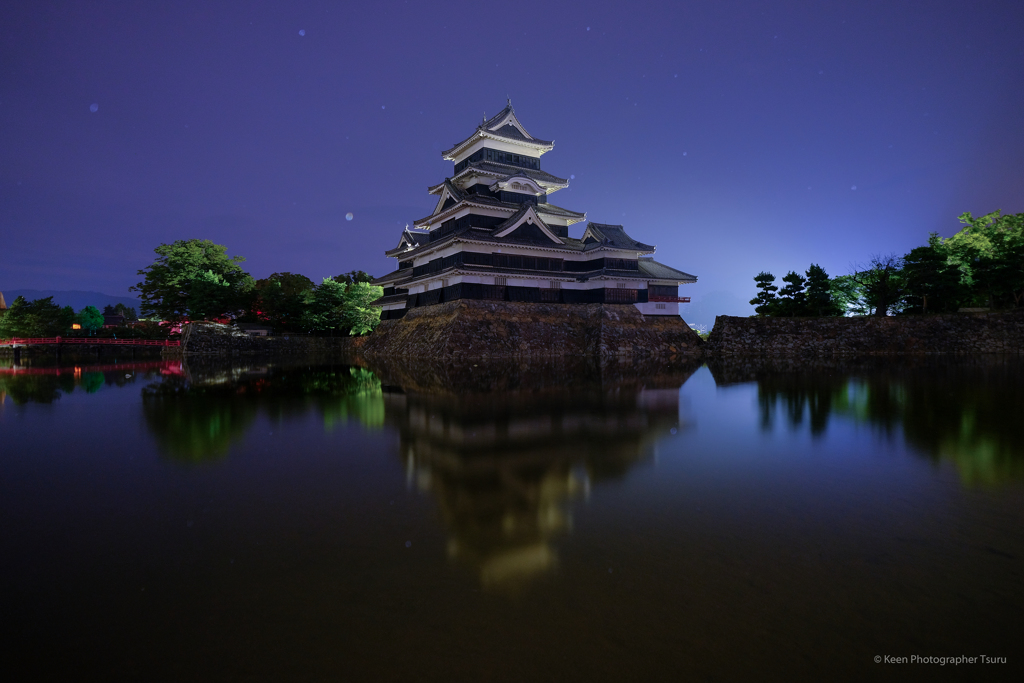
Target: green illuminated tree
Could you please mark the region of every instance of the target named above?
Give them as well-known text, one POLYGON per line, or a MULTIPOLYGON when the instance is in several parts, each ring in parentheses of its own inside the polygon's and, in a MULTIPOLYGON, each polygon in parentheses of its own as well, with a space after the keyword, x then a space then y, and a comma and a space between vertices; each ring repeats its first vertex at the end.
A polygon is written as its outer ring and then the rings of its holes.
POLYGON ((383 288, 363 282, 357 282, 347 285, 332 278, 326 278, 315 289, 311 301, 302 317, 302 324, 305 329, 314 332, 334 332, 342 334, 361 335, 372 331, 380 321, 380 309, 369 304, 383 295, 383 288))
POLYGON ((349 329, 349 335, 361 335, 371 332, 380 322, 381 309, 369 303, 383 296, 383 288, 364 282, 355 282, 347 287, 344 293, 344 323, 349 329))
POLYGON ((76 315, 75 320, 81 325, 82 329, 91 335, 103 327, 104 321, 103 316, 97 308, 93 306, 86 306, 76 315))
POLYGON ((208 240, 189 239, 161 245, 154 250, 158 256, 154 263, 137 273, 145 278, 130 290, 140 292, 143 314, 160 316, 164 320, 206 319, 235 314, 244 308, 254 280, 237 264, 245 260, 242 256, 227 257, 225 246, 215 244, 208 240))
POLYGON ((316 287, 312 295, 312 300, 308 305, 302 316, 302 325, 304 329, 314 332, 348 333, 348 329, 345 325, 344 313, 346 285, 331 278, 324 278, 321 284, 316 287))
POLYGON ((842 275, 830 279, 829 288, 832 299, 841 316, 850 315, 867 315, 870 311, 864 300, 863 287, 850 275, 842 275))
POLYGON ((958 218, 965 227, 947 240, 939 240, 946 251, 949 263, 957 266, 961 274, 961 283, 967 287, 970 293, 970 304, 977 306, 1021 306, 1024 302, 1024 214, 1002 215, 999 210, 975 219, 969 211, 958 218))

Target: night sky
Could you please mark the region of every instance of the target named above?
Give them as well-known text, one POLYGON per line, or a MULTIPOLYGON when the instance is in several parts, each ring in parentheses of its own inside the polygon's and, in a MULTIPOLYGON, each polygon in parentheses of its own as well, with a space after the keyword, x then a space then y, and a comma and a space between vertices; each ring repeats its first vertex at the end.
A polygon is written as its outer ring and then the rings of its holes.
POLYGON ((959 213, 1024 212, 1024 3, 945 0, 914 2, 443 2, 48 3, 35 0, 0 7, 0 289, 81 289, 125 296, 160 242, 208 237, 247 259, 244 267, 258 279, 276 271, 298 272, 315 279, 359 268, 379 276, 394 268, 383 252, 397 244, 401 228, 430 213, 436 200, 425 189, 453 172, 439 154, 503 107, 508 96, 531 135, 557 142, 541 168, 573 181, 551 201, 603 223, 621 223, 634 238, 658 245, 657 259, 700 278, 680 292, 695 297, 687 321, 711 325, 715 313, 748 315, 757 271, 805 270, 812 261, 839 275, 876 253, 905 253, 935 231, 947 236, 957 231, 959 213))

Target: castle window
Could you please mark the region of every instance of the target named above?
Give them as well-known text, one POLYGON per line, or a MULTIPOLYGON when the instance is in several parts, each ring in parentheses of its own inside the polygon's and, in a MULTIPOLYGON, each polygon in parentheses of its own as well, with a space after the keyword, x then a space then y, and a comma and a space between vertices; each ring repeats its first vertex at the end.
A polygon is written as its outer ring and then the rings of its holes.
POLYGON ((506 286, 507 284, 507 277, 495 277, 494 280, 494 285, 501 286, 506 286))
POLYGON ((561 283, 560 281, 549 281, 549 289, 560 289, 561 283))
POLYGON ((628 289, 627 288, 605 289, 605 303, 637 303, 637 289, 628 289))

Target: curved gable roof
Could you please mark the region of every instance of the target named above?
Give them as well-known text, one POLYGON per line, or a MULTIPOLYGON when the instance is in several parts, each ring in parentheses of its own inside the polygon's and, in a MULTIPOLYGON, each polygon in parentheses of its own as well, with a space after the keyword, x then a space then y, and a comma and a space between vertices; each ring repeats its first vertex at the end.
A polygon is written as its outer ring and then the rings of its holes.
POLYGON ((491 137, 528 145, 532 147, 551 149, 555 142, 536 138, 529 134, 519 121, 510 102, 498 115, 481 123, 472 134, 442 153, 443 158, 448 159, 473 140, 482 137, 491 137))
POLYGON ((639 242, 630 237, 621 225, 600 224, 591 222, 587 227, 582 238, 585 244, 590 236, 594 241, 603 245, 642 252, 652 253, 656 250, 655 246, 639 242))
POLYGON ((692 283, 697 281, 697 277, 653 260, 653 258, 644 258, 642 257, 638 259, 638 268, 640 272, 654 279, 673 280, 684 283, 692 283))
POLYGON ((565 243, 543 221, 535 207, 531 204, 525 204, 508 219, 493 229, 490 234, 500 238, 511 236, 524 225, 534 226, 548 239, 552 242, 561 245, 565 243))

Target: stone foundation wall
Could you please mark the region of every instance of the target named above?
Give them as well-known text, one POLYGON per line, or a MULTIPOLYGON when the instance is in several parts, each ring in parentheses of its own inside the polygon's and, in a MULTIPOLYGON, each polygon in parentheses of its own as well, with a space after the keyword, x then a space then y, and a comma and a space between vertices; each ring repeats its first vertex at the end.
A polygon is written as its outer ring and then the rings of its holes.
POLYGON ((633 305, 597 304, 576 305, 466 300, 460 300, 413 309, 403 319, 383 321, 373 333, 366 337, 360 352, 369 357, 397 357, 430 359, 475 358, 658 356, 690 356, 699 354, 702 341, 681 318, 674 316, 642 316, 633 305))
POLYGON ((704 347, 705 352, 713 356, 745 355, 776 356, 807 356, 811 357, 916 354, 957 354, 1020 353, 1024 347, 1024 309, 998 312, 917 316, 832 318, 762 318, 718 316, 711 334, 704 347))
POLYGON ((383 321, 372 334, 362 337, 251 337, 228 326, 209 323, 187 325, 181 349, 184 356, 316 356, 337 359, 363 355, 369 358, 400 358, 422 360, 553 357, 588 358, 685 358, 707 354, 714 357, 753 356, 789 358, 921 354, 955 354, 1022 353, 1024 349, 1024 310, 926 316, 831 318, 759 318, 719 316, 708 340, 704 342, 677 316, 644 316, 632 305, 598 304, 575 305, 461 300, 411 310, 403 319, 383 321))
POLYGON ((192 323, 184 327, 181 350, 184 356, 208 355, 215 356, 342 356, 350 355, 364 338, 342 337, 312 337, 288 335, 265 337, 250 336, 230 326, 213 323, 192 323))

